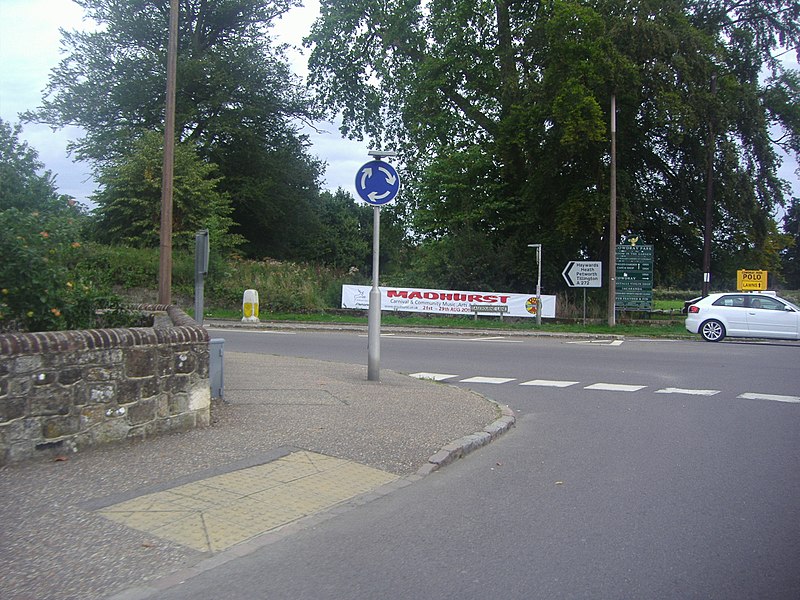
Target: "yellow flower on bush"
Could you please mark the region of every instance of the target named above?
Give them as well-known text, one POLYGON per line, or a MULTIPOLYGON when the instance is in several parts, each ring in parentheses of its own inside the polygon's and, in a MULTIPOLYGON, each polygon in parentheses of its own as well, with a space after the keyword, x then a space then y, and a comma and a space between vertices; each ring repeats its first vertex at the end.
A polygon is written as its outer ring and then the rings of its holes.
POLYGON ((34 315, 35 314, 34 311, 31 310, 27 312, 26 315, 28 318, 32 318, 34 315))
POLYGON ((72 282, 68 281, 66 284, 67 287, 71 289, 74 287, 72 282))
POLYGON ((9 294, 9 290, 7 288, 3 288, 2 290, 2 294, 4 295, 8 295, 9 294))

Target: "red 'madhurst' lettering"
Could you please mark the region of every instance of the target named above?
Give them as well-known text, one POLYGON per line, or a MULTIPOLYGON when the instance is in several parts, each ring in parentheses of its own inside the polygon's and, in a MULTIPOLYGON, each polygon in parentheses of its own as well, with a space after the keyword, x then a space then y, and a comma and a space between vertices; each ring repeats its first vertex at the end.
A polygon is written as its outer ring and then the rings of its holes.
POLYGON ((503 304, 507 304, 509 300, 510 296, 506 295, 486 294, 471 294, 447 292, 424 291, 426 292, 391 289, 387 289, 387 298, 419 299, 432 300, 465 301, 470 303, 503 304))
POLYGON ((507 295, 498 295, 476 294, 468 294, 466 300, 471 303, 502 304, 507 304, 510 297, 507 295))

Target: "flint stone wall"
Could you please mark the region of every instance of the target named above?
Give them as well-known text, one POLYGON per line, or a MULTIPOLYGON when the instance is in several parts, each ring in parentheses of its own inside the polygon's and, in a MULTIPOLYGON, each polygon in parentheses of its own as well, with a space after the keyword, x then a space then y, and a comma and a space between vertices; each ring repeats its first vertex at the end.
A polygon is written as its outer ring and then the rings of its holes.
POLYGON ((141 438, 208 425, 210 420, 209 337, 207 331, 177 307, 162 305, 141 305, 134 308, 155 314, 154 327, 9 334, 0 334, 0 465, 46 455, 62 454, 131 438, 141 438))

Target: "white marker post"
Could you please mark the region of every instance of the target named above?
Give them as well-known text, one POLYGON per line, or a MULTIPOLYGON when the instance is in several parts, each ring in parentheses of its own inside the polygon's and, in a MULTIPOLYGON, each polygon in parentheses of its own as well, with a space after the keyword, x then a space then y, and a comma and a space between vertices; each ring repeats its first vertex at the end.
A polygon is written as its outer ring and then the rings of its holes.
POLYGON ((242 306, 243 315, 242 322, 249 323, 260 323, 259 314, 259 299, 258 292, 254 289, 249 289, 244 291, 243 296, 243 308, 242 306))

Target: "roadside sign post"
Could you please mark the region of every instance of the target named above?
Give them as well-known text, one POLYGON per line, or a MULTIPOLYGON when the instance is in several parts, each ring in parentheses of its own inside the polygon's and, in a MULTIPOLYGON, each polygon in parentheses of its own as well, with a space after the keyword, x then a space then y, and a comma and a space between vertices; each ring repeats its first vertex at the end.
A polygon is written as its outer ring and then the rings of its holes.
POLYGON ((569 287, 579 287, 583 288, 583 323, 586 324, 586 287, 597 288, 601 287, 602 275, 602 263, 599 261, 570 261, 566 266, 562 272, 562 276, 569 287))
POLYGON ((361 166, 356 175, 356 190, 362 200, 373 206, 373 240, 372 285, 369 296, 368 327, 368 381, 380 381, 380 349, 381 303, 379 284, 379 265, 380 207, 394 200, 399 191, 400 181, 398 174, 392 166, 381 159, 397 155, 394 151, 370 151, 367 153, 375 159, 361 166))
POLYGON ((537 325, 541 325, 541 314, 542 310, 541 291, 541 270, 542 248, 542 244, 528 244, 528 247, 537 249, 537 273, 536 296, 537 300, 536 313, 536 321, 537 325))
POLYGON ((209 254, 209 233, 207 229, 196 231, 195 238, 195 286, 194 309, 194 319, 199 325, 203 325, 204 315, 204 278, 208 274, 209 254))

